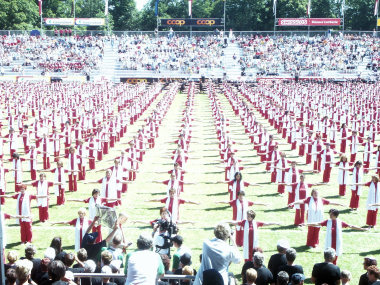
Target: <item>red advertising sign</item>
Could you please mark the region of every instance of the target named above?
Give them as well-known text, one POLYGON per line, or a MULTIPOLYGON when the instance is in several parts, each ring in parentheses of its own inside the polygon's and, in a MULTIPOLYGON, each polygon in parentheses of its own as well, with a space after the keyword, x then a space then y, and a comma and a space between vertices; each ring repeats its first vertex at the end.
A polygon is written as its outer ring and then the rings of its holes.
POLYGON ((341 19, 337 18, 279 18, 278 21, 278 25, 281 26, 337 26, 341 25, 341 19))

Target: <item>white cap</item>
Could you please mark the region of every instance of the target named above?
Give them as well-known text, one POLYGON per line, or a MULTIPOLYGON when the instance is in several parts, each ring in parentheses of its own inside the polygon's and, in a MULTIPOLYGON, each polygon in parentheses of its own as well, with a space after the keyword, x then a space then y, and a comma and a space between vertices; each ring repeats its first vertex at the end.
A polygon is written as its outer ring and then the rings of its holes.
POLYGON ((290 245, 288 240, 284 239, 280 239, 279 241, 278 239, 277 246, 285 249, 291 248, 290 247, 290 245))

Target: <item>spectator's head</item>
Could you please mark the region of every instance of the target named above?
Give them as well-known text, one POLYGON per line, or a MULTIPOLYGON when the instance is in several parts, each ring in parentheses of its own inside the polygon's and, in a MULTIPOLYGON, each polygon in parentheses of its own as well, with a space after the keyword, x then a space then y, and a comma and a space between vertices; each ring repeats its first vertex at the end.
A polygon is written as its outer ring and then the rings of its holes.
POLYGON ((260 252, 255 252, 253 256, 253 261, 256 268, 258 268, 262 266, 263 266, 264 260, 264 255, 260 252))
POLYGON ((119 272, 121 265, 122 262, 119 260, 112 260, 109 266, 110 266, 111 270, 112 268, 112 273, 119 273, 119 272))
POLYGON ((18 283, 22 283, 21 284, 27 281, 30 277, 31 271, 33 267, 33 263, 30 261, 26 259, 22 259, 24 260, 18 260, 16 264, 16 274, 18 282, 18 283))
POLYGON ((349 283, 352 277, 351 273, 347 270, 342 270, 341 272, 341 276, 340 274, 342 284, 346 284, 349 283))
POLYGON ((302 285, 304 283, 305 277, 303 274, 299 273, 296 273, 291 276, 291 284, 294 285, 302 285))
POLYGON ((79 249, 77 253, 77 257, 79 261, 84 262, 87 260, 87 253, 86 249, 82 248, 80 249, 79 249))
POLYGON ((35 254, 36 254, 36 250, 34 245, 30 244, 28 244, 25 248, 25 255, 26 259, 30 260, 33 259, 35 254))
POLYGON ((40 268, 42 272, 46 272, 48 271, 48 267, 50 263, 52 260, 48 258, 44 258, 41 260, 40 267, 40 268))
POLYGON ((93 189, 92 193, 92 197, 94 197, 96 199, 100 194, 100 190, 98 189, 93 189))
POLYGON ((330 209, 329 211, 330 219, 334 220, 338 218, 339 214, 339 210, 335 209, 330 209))
POLYGON ((7 282, 6 284, 12 285, 16 284, 17 275, 16 274, 16 270, 14 268, 10 268, 6 271, 5 275, 7 282))
POLYGON ((45 250, 44 254, 44 258, 49 258, 47 259, 53 260, 55 259, 56 253, 55 249, 53 247, 49 247, 45 250))
POLYGON ((164 254, 160 255, 160 256, 165 269, 165 273, 167 271, 169 271, 170 266, 170 262, 171 260, 169 256, 165 254, 164 254))
POLYGON ((65 276, 66 268, 62 261, 58 260, 51 261, 48 267, 48 274, 52 281, 58 281, 63 277, 65 276))
POLYGON ((366 257, 365 256, 363 265, 365 270, 367 270, 368 267, 372 265, 378 266, 377 265, 377 260, 373 257, 366 257))
POLYGON ((292 265, 296 258, 296 254, 297 254, 295 249, 294 248, 290 248, 286 250, 286 258, 289 265, 292 265))
POLYGON ((185 265, 182 269, 182 275, 190 275, 188 276, 194 275, 194 270, 192 266, 188 265, 186 267, 185 265))
POLYGON ((182 246, 183 242, 184 241, 182 236, 178 235, 176 235, 172 240, 174 247, 179 248, 182 246))
POLYGON ((213 269, 209 269, 204 271, 203 272, 203 285, 224 285, 224 281, 222 276, 221 275, 217 270, 213 269))
POLYGON ((279 271, 281 272, 278 272, 277 276, 277 280, 276 285, 288 285, 289 281, 289 277, 288 273, 284 271, 279 271))
POLYGON ((231 229, 229 225, 224 223, 221 223, 217 225, 216 226, 214 229, 214 234, 216 238, 221 240, 226 241, 229 237, 230 239, 231 233, 231 229))
POLYGON ((245 191, 241 190, 243 191, 239 191, 237 195, 238 195, 238 199, 241 201, 243 201, 245 196, 245 191))
POLYGON ((249 268, 246 272, 246 276, 247 284, 254 284, 256 282, 257 276, 257 271, 255 269, 251 268, 249 268))
POLYGON ((148 250, 152 247, 153 243, 153 240, 150 234, 146 233, 142 234, 141 234, 137 240, 137 248, 140 250, 148 250))
POLYGON ((380 271, 378 267, 374 265, 372 265, 367 268, 368 276, 368 277, 370 284, 376 281, 380 278, 380 271))
POLYGON ((191 255, 188 253, 184 253, 180 258, 180 262, 182 265, 182 267, 189 265, 193 264, 192 263, 191 259, 191 255))
POLYGON ((104 250, 101 254, 101 260, 103 265, 109 265, 111 262, 113 258, 112 253, 110 251, 106 250, 104 250))
POLYGON ((335 250, 332 248, 326 248, 324 252, 324 258, 326 262, 333 262, 335 260, 336 254, 335 250))
POLYGON ((78 216, 81 220, 82 219, 86 216, 86 209, 82 207, 82 209, 81 207, 78 211, 78 216))
POLYGON ((117 247, 121 244, 122 240, 122 239, 121 235, 117 234, 119 235, 115 235, 112 241, 113 246, 116 247, 117 247))
POLYGON ((72 266, 75 260, 75 255, 72 253, 67 253, 64 258, 64 265, 69 268, 70 267, 72 266))
POLYGON ((94 273, 96 269, 96 265, 94 261, 90 259, 84 262, 84 272, 87 273, 94 273))
POLYGON ((278 240, 277 245, 277 249, 279 253, 284 254, 286 253, 286 251, 290 246, 288 240, 282 239, 280 240, 278 240))
POLYGON ((58 255, 62 250, 62 241, 61 237, 54 237, 51 242, 50 247, 54 249, 55 250, 55 254, 58 255))
MULTIPOLYGON (((112 273, 112 268, 111 270, 110 266, 106 265, 102 267, 101 272, 103 274, 111 275, 112 273)), ((103 283, 107 283, 108 282, 110 278, 108 276, 107 278, 103 278, 103 283)))
POLYGON ((18 259, 18 252, 13 250, 9 251, 7 255, 7 259, 9 263, 10 264, 14 264, 18 259))

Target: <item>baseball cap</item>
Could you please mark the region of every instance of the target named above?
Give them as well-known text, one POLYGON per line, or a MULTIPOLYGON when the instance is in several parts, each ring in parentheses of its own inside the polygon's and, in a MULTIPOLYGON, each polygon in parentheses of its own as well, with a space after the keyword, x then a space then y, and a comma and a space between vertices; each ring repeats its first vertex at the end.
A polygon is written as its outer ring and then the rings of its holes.
POLYGON ((299 284, 303 281, 305 280, 305 276, 303 274, 299 273, 296 273, 292 275, 291 278, 291 283, 294 284, 299 284))
POLYGON ((184 265, 190 265, 192 264, 191 259, 191 255, 188 253, 184 253, 180 258, 180 262, 184 265))

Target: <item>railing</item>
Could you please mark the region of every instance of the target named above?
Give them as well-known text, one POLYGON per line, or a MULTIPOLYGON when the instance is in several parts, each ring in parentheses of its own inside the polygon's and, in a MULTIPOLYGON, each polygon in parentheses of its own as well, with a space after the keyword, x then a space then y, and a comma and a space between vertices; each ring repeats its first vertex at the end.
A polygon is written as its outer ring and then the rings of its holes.
MULTIPOLYGON (((327 35, 330 32, 328 30, 312 31, 285 31, 279 30, 277 31, 233 31, 234 36, 253 36, 257 35, 266 36, 312 36, 310 37, 327 35)), ((107 35, 111 34, 119 37, 124 36, 155 36, 156 34, 152 31, 113 31, 109 32, 100 30, 89 30, 85 31, 81 30, 76 30, 71 33, 81 36, 86 36, 107 35)), ((220 32, 210 31, 195 31, 191 32, 187 31, 174 31, 174 35, 189 37, 191 34, 193 37, 204 36, 220 35, 220 32)), ((380 37, 380 32, 368 31, 355 31, 345 30, 343 34, 347 34, 360 36, 367 35, 380 37)), ((9 35, 25 35, 30 34, 31 30, 0 30, 0 36, 9 35)), ((43 33, 48 36, 54 36, 54 30, 43 30, 43 33)), ((159 31, 158 34, 160 36, 168 36, 170 32, 168 31, 159 31)), ((331 30, 330 33, 335 36, 343 31, 337 30, 331 30)), ((229 36, 229 31, 224 34, 229 36)))
MULTIPOLYGON (((94 273, 74 273, 74 278, 80 278, 79 281, 79 285, 81 285, 81 278, 90 278, 90 284, 92 284, 92 278, 96 278, 94 277, 101 278, 126 278, 126 275, 122 274, 114 274, 108 275, 110 274, 94 273)), ((165 275, 160 279, 165 280, 178 280, 180 284, 185 281, 194 280, 196 276, 184 275, 165 275)))

